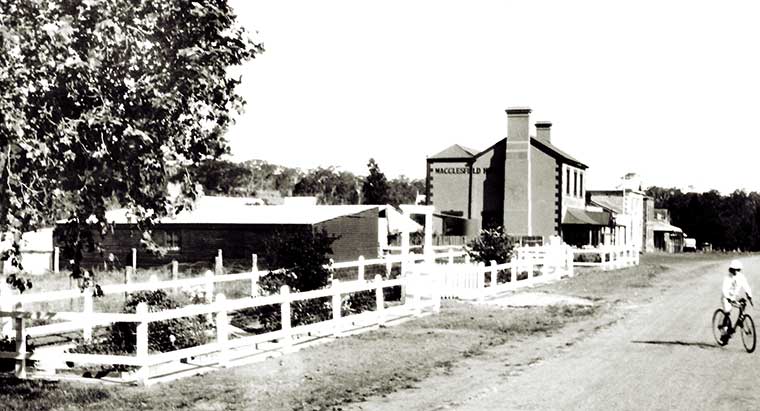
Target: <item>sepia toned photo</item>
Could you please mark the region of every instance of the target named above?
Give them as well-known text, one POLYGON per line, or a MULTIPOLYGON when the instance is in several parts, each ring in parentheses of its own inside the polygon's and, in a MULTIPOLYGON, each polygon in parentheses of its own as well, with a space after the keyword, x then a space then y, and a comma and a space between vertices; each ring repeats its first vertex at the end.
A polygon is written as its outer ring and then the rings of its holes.
POLYGON ((760 407, 754 290, 760 287, 760 137, 755 119, 760 111, 760 57, 755 53, 760 6, 750 2, 650 1, 385 0, 0 0, 0 410, 375 410, 754 410, 760 407))

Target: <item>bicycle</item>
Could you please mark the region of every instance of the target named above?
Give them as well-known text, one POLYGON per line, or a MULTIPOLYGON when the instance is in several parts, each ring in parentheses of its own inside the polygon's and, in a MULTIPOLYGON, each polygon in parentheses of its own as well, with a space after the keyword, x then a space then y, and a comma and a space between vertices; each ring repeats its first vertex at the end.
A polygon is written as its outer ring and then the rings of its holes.
POLYGON ((738 328, 742 331, 741 335, 743 344, 745 349, 748 353, 752 353, 756 347, 756 332, 754 322, 751 316, 745 312, 747 301, 744 297, 737 302, 729 299, 730 304, 739 309, 739 315, 735 324, 731 325, 730 317, 726 319, 728 315, 723 309, 719 308, 713 313, 712 326, 714 337, 719 346, 725 346, 738 328), (728 323, 728 330, 725 332, 721 331, 725 323, 728 323))

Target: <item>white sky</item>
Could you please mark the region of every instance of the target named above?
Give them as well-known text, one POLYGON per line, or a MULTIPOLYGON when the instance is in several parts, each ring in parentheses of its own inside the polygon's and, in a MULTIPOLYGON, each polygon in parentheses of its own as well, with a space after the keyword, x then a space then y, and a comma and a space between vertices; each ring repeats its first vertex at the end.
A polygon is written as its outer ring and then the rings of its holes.
POLYGON ((264 42, 267 51, 242 69, 241 91, 248 102, 246 112, 228 134, 235 160, 263 159, 273 163, 307 168, 334 165, 365 176, 367 159, 374 157, 387 176, 425 177, 425 158, 455 143, 482 150, 506 136, 506 107, 531 106, 531 121, 552 120, 552 143, 588 165, 590 188, 613 188, 624 173, 638 172, 646 185, 694 187, 701 190, 716 188, 727 193, 737 188, 760 191, 760 134, 756 119, 760 111, 760 2, 752 1, 490 1, 394 0, 372 1, 267 1, 231 0, 243 25, 264 42))

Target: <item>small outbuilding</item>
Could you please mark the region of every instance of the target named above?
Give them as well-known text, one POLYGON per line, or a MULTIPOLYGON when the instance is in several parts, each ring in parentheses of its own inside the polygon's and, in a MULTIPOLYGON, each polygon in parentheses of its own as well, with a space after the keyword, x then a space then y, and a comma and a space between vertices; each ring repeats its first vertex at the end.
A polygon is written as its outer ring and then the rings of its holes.
MULTIPOLYGON (((112 231, 99 238, 98 250, 84 255, 83 267, 93 266, 113 261, 115 265, 130 265, 132 248, 138 249, 138 266, 147 267, 167 264, 174 260, 183 263, 212 262, 221 248, 225 261, 236 260, 250 263, 252 253, 258 254, 261 267, 266 267, 266 243, 279 233, 295 232, 301 230, 324 230, 336 239, 332 245, 332 257, 336 262, 356 260, 360 256, 371 258, 378 255, 378 223, 379 211, 377 205, 307 205, 303 204, 270 206, 257 204, 253 199, 243 198, 205 196, 199 199, 192 211, 184 211, 174 218, 164 218, 153 228, 151 237, 164 253, 152 253, 141 246, 142 234, 124 208, 107 212, 107 221, 112 224, 112 231)), ((56 246, 61 242, 56 238, 56 246)))

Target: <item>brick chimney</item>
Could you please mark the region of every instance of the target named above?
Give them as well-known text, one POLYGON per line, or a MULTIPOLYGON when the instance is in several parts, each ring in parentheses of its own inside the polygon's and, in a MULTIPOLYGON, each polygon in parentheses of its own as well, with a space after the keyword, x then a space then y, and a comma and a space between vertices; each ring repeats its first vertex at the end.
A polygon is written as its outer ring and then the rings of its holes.
POLYGON ((539 141, 547 143, 551 143, 550 134, 552 123, 548 121, 539 121, 535 123, 535 125, 537 134, 536 137, 539 141))
POLYGON ((531 109, 527 107, 513 107, 507 109, 506 112, 508 116, 508 131, 507 136, 509 141, 529 141, 529 114, 531 113, 531 109))
POLYGON ((530 153, 531 147, 529 131, 529 115, 532 109, 525 107, 514 107, 506 110, 508 117, 508 131, 505 151, 505 173, 504 208, 503 223, 508 233, 515 236, 532 235, 531 190, 531 162, 530 153))

